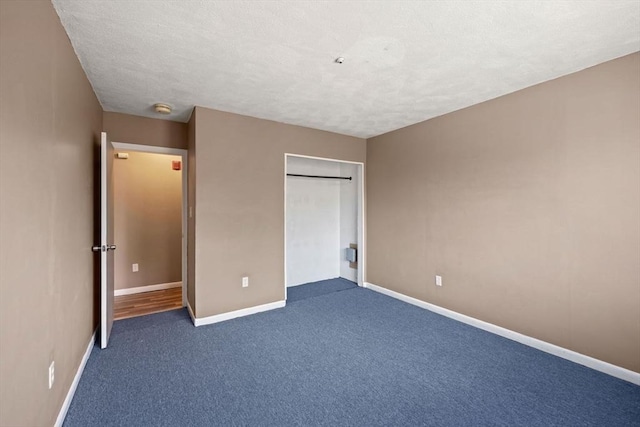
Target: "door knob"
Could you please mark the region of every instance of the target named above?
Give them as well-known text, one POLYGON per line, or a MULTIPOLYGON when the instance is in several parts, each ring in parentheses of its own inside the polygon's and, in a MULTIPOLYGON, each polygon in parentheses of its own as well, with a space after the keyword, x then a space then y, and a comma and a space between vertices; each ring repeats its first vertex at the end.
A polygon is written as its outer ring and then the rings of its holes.
POLYGON ((93 246, 92 249, 93 252, 101 252, 105 250, 104 247, 105 246, 93 246))
POLYGON ((116 250, 116 245, 107 245, 107 251, 112 250, 112 251, 116 250))

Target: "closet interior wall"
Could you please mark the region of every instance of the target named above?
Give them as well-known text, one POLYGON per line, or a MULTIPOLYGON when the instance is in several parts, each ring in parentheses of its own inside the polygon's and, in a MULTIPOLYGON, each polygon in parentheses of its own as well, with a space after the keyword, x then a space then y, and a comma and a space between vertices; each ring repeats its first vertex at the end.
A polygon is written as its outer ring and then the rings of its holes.
POLYGON ((357 242, 357 190, 358 186, 357 165, 317 159, 289 156, 287 160, 287 173, 324 176, 349 176, 357 179, 346 180, 288 176, 286 205, 287 213, 286 231, 287 259, 287 287, 312 282, 339 277, 354 281, 357 279, 357 270, 349 267, 345 252, 346 248, 357 242))

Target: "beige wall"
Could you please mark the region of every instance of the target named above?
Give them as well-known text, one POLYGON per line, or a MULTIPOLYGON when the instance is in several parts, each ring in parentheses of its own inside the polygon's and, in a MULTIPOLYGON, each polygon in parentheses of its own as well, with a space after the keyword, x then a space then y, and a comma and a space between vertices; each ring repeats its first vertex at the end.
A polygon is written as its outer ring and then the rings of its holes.
POLYGON ((114 159, 113 168, 114 190, 114 225, 116 250, 115 255, 115 289, 121 289, 175 282, 181 282, 182 230, 182 171, 172 170, 172 161, 181 161, 181 156, 116 150, 130 154, 128 159, 114 159), (132 272, 132 263, 138 263, 139 272, 132 272))
POLYGON ((355 161, 364 161, 366 154, 366 140, 275 122, 196 107, 195 144, 197 150, 196 225, 195 259, 196 313, 199 318, 276 301, 284 300, 284 152, 355 161), (250 276, 249 288, 241 288, 241 276, 250 276))
POLYGON ((0 426, 48 426, 53 425, 96 325, 94 306, 97 294, 93 278, 94 186, 94 154, 102 124, 102 110, 82 69, 55 11, 49 1, 1 2, 0 7, 0 347, 0 426), (48 365, 55 359, 55 381, 52 390, 48 390, 48 365))
POLYGON ((367 281, 582 353, 638 372, 640 367, 640 54, 635 54, 369 140, 367 147, 368 242, 367 281), (443 275, 443 288, 434 287, 434 275, 443 275))
POLYGON ((166 120, 156 119, 111 112, 104 112, 103 117, 104 129, 108 134, 111 141, 119 142, 173 148, 186 149, 188 144, 187 141, 187 124, 166 120))

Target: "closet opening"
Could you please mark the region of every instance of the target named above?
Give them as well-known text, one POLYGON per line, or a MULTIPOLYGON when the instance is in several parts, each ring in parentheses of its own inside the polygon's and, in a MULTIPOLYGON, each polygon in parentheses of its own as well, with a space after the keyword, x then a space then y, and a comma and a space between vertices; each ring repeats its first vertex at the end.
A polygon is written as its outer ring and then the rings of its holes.
POLYGON ((291 154, 285 154, 285 277, 284 290, 287 303, 362 286, 364 282, 364 200, 363 163, 291 154))

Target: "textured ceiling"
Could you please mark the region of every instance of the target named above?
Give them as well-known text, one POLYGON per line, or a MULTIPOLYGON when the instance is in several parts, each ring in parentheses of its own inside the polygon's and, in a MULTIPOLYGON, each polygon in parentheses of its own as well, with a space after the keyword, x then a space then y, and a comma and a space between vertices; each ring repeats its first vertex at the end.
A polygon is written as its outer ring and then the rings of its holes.
POLYGON ((131 1, 53 0, 56 9, 104 110, 153 117, 152 104, 163 101, 174 108, 170 120, 187 121, 194 105, 362 137, 370 137, 434 117, 640 50, 640 0, 552 1, 361 1, 213 1, 131 1), (343 64, 333 62, 339 56, 346 58, 343 64))

